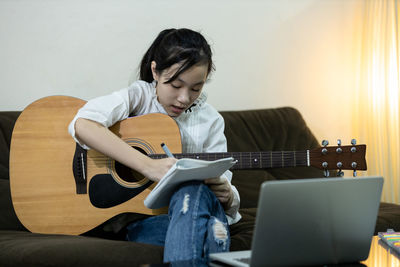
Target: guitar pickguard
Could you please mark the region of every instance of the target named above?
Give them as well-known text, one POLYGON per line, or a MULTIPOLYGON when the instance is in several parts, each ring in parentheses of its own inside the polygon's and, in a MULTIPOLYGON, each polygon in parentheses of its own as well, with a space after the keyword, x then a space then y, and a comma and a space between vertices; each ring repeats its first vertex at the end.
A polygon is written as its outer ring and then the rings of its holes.
MULTIPOLYGON (((147 188, 154 183, 154 182, 146 178, 141 174, 110 158, 107 158, 107 164, 109 173, 101 173, 93 176, 89 183, 89 198, 92 205, 98 208, 110 208, 123 203, 135 197, 147 188)), ((135 138, 124 139, 124 141, 140 152, 146 155, 153 152, 153 148, 143 140, 135 138)))
POLYGON ((123 186, 116 182, 111 174, 97 174, 90 180, 89 187, 89 195, 90 201, 92 205, 98 208, 110 208, 116 206, 125 202, 139 194, 153 183, 153 181, 149 180, 145 183, 139 187, 132 188, 128 188, 123 186))

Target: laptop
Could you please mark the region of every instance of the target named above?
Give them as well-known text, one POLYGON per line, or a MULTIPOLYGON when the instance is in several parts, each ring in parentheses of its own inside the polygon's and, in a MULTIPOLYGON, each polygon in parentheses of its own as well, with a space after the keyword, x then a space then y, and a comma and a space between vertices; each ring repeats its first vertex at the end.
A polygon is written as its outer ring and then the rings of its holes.
POLYGON ((383 177, 363 177, 361 178, 322 178, 276 181, 264 182, 261 186, 254 232, 251 249, 253 250, 210 254, 210 265, 217 266, 294 266, 305 266, 357 262, 367 259, 375 227, 380 202, 383 183, 383 177))

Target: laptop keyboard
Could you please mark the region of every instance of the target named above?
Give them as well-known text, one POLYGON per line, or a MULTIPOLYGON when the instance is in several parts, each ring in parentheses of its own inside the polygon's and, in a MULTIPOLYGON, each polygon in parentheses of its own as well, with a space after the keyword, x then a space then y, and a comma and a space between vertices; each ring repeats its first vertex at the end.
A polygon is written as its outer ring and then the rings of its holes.
POLYGON ((238 258, 234 260, 241 262, 248 264, 250 264, 250 259, 252 258, 247 257, 249 258, 238 258))

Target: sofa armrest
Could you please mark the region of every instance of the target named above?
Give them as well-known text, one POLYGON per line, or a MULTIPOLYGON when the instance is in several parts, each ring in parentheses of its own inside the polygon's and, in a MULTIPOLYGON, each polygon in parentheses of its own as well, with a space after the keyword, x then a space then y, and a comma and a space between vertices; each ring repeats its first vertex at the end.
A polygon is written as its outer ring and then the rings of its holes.
POLYGON ((0 152, 1 150, 0 157, 0 179, 9 179, 9 156, 11 139, 13 128, 17 119, 21 112, 17 111, 11 111, 9 112, 0 112, 0 152))

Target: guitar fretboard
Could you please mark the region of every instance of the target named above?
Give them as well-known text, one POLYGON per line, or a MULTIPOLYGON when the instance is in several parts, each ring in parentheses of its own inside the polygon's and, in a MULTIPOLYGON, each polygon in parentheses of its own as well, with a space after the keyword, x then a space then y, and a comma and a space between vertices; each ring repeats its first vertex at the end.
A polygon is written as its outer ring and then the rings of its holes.
MULTIPOLYGON (((305 166, 309 166, 309 156, 308 151, 264 151, 262 152, 229 152, 207 153, 195 153, 173 154, 175 158, 179 159, 184 158, 188 158, 204 160, 211 161, 217 160, 223 158, 232 157, 238 162, 230 170, 239 169, 258 169, 277 168, 292 167, 305 166)), ((157 159, 164 158, 167 156, 163 154, 155 154, 153 155, 148 155, 152 158, 157 159)))

